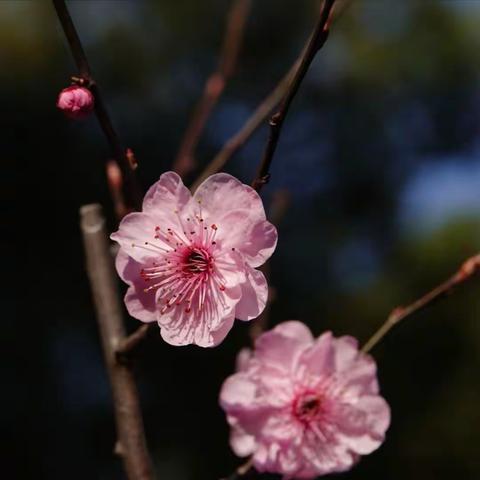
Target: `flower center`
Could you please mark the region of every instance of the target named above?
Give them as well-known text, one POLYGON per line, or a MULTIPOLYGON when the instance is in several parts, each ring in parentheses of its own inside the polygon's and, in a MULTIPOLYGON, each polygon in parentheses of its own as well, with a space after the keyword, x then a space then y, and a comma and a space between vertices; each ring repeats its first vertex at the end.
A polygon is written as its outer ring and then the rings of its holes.
POLYGON ((307 391, 296 397, 293 404, 293 413, 295 417, 299 420, 304 423, 308 423, 314 419, 318 417, 322 410, 322 403, 318 393, 314 392, 307 391))
POLYGON ((140 274, 144 281, 149 285, 144 288, 145 293, 151 292, 158 295, 157 301, 160 306, 160 313, 163 314, 174 308, 183 307, 185 313, 190 313, 193 308, 198 312, 208 308, 211 312, 215 305, 219 304, 224 308, 226 304, 222 294, 226 289, 224 277, 220 274, 216 265, 222 262, 216 239, 217 225, 213 224, 208 227, 200 214, 182 219, 178 217, 181 230, 156 226, 153 233, 154 241, 145 241, 143 245, 132 244, 134 247, 141 248, 158 253, 158 259, 150 262, 141 269, 140 274))
POLYGON ((208 252, 203 248, 192 248, 187 254, 183 268, 184 272, 189 273, 197 274, 207 272, 212 262, 212 258, 208 252))

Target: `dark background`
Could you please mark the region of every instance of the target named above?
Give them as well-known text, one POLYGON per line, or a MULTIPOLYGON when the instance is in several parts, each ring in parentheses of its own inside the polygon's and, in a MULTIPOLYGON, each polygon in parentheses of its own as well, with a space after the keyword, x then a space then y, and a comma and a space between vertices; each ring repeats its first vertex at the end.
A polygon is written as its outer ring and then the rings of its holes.
MULTIPOLYGON (((272 170, 272 181, 262 194, 267 204, 275 190, 288 189, 292 202, 280 227, 280 242, 272 263, 272 282, 278 293, 270 323, 291 319, 304 319, 317 335, 327 329, 366 340, 394 306, 411 301, 451 274, 480 244, 480 1, 413 1, 361 0, 335 25, 326 47, 313 65, 288 118, 272 170)), ((2 432, 2 478, 61 480, 124 478, 117 460, 111 456, 115 438, 109 392, 85 270, 78 223, 78 208, 88 202, 102 202, 114 229, 115 223, 102 165, 110 152, 94 118, 79 123, 66 120, 55 108, 56 96, 76 71, 49 1, 0 1, 0 54, 2 263, 6 288, 2 289, 2 393, 0 397, 2 432)), ((171 165, 191 110, 216 62, 229 0, 89 1, 69 2, 91 63, 121 137, 137 153, 143 185, 151 185, 171 165)), ((480 479, 480 305, 478 281, 401 325, 375 351, 383 393, 392 406, 393 420, 385 445, 339 479, 480 479)), ((147 435, 160 479, 216 480, 240 463, 229 450, 227 426, 216 399, 223 379, 233 371, 236 352, 247 343, 248 325, 238 322, 223 344, 214 349, 176 348, 165 344, 154 332, 140 354, 137 367, 147 435)), ((310 33, 319 3, 309 0, 254 0, 239 66, 208 126, 197 153, 200 164, 206 164, 288 69, 310 33)), ((226 168, 248 184, 252 177, 268 132, 263 127, 226 168)), ((138 324, 129 319, 129 330, 138 324)))

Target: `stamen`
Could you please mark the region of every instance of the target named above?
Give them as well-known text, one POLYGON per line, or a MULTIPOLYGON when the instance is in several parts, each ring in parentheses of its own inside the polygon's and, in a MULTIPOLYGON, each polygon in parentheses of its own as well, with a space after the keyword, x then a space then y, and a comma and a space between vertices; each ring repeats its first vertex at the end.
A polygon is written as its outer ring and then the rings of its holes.
MULTIPOLYGON (((153 294, 158 291, 157 296, 161 315, 165 314, 175 308, 182 308, 185 314, 190 314, 194 311, 201 314, 204 319, 213 319, 218 308, 223 309, 227 308, 225 296, 226 282, 221 273, 215 266, 215 258, 211 253, 217 249, 212 246, 217 245, 216 238, 218 228, 216 224, 207 225, 202 215, 201 201, 198 201, 198 211, 191 216, 182 219, 178 211, 174 212, 178 218, 177 228, 155 226, 152 236, 167 246, 165 248, 153 242, 147 241, 142 245, 134 245, 160 255, 160 259, 145 266, 140 273, 141 277, 147 284, 144 292, 153 294)), ((185 328, 183 317, 172 317, 172 321, 180 329, 185 328)), ((216 252, 215 257, 222 256, 223 252, 216 252)))

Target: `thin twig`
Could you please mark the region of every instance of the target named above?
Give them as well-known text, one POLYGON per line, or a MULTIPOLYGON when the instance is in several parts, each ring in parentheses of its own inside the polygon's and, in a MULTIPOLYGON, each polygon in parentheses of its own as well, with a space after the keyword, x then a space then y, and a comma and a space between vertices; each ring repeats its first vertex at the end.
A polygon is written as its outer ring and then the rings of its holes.
POLYGON ((74 78, 76 82, 88 87, 94 96, 95 102, 95 113, 98 121, 111 149, 112 154, 119 165, 123 176, 125 179, 125 187, 129 194, 131 206, 138 210, 141 208, 141 189, 137 178, 134 171, 135 169, 127 157, 126 151, 122 144, 118 135, 114 128, 98 85, 94 79, 82 44, 70 14, 64 0, 52 0, 54 6, 79 72, 80 78, 74 78))
POLYGON ((277 147, 283 125, 290 107, 311 64, 317 53, 324 45, 328 37, 328 24, 331 10, 336 0, 324 0, 319 18, 304 53, 299 67, 289 87, 285 97, 279 109, 270 119, 270 135, 266 146, 265 151, 255 178, 252 183, 252 187, 259 191, 268 180, 270 166, 277 147))
POLYGON ((117 356, 121 359, 127 357, 132 354, 139 345, 146 337, 149 332, 150 326, 152 324, 144 324, 123 340, 119 344, 116 350, 117 356))
POLYGON ((233 0, 227 17, 226 28, 220 57, 216 71, 212 73, 206 82, 202 96, 195 109, 182 141, 172 169, 182 176, 188 174, 195 166, 195 151, 208 119, 221 96, 229 79, 233 74, 236 66, 242 42, 246 22, 251 6, 251 0, 233 0))
POLYGON ((457 272, 447 280, 408 306, 395 308, 391 313, 385 322, 366 343, 362 349, 363 354, 371 351, 374 346, 383 339, 383 338, 396 324, 429 306, 438 300, 449 294, 458 286, 464 284, 480 272, 480 253, 465 261, 457 272))
MULTIPOLYGON (((274 108, 278 105, 285 96, 291 83, 293 78, 299 67, 305 51, 305 49, 276 87, 260 104, 238 132, 228 140, 220 151, 207 166, 191 186, 191 190, 195 191, 202 182, 211 175, 221 170, 235 153, 242 148, 252 135, 253 135, 269 116, 274 108)), ((335 4, 335 8, 332 12, 330 25, 338 20, 352 4, 354 0, 346 0, 340 5, 335 4)))
POLYGON ((195 191, 202 182, 211 175, 221 170, 232 156, 243 147, 243 146, 253 134, 264 122, 285 95, 295 72, 298 68, 299 64, 299 60, 297 60, 273 91, 263 100, 239 131, 227 141, 221 150, 207 166, 191 186, 191 190, 195 191))
POLYGON ((115 213, 119 222, 130 211, 126 205, 123 190, 123 177, 117 162, 114 160, 108 160, 105 167, 106 169, 106 177, 115 213))
POLYGON ((221 480, 239 480, 253 470, 253 459, 249 457, 248 461, 236 469, 232 474, 227 477, 226 477, 221 480))
POLYGON ((115 450, 120 454, 129 480, 153 480, 153 469, 147 448, 137 388, 132 370, 131 364, 119 361, 116 350, 126 337, 122 315, 123 306, 118 291, 117 278, 114 270, 105 223, 100 204, 83 206, 80 211, 81 227, 86 255, 87 270, 92 291, 106 365, 110 380, 113 396, 113 402, 118 440, 115 450))

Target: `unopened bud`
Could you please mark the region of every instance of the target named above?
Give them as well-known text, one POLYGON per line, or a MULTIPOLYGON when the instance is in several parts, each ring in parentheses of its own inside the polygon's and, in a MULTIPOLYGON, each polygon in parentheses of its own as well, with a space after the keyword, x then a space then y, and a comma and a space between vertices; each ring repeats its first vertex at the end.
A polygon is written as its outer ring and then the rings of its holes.
POLYGON ((113 160, 109 160, 106 166, 106 170, 107 178, 109 185, 117 190, 121 190, 122 186, 122 174, 120 169, 117 163, 113 160))
POLYGON ((65 113, 69 117, 74 119, 83 118, 89 115, 93 111, 94 105, 94 97, 90 90, 84 87, 73 85, 62 90, 59 95, 57 101, 57 107, 65 113))

